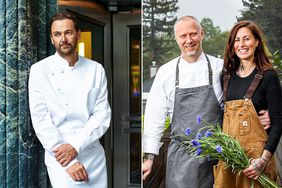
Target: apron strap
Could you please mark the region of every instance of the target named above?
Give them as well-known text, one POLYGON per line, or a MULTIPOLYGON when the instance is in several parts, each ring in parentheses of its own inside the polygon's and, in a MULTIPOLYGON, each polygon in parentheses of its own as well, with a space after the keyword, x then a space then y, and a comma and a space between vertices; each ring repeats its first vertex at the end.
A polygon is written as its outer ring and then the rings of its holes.
POLYGON ((224 81, 223 84, 223 101, 227 100, 226 99, 226 95, 229 82, 230 78, 230 74, 226 74, 225 76, 224 74, 223 81, 224 81))
POLYGON ((179 88, 179 65, 181 57, 180 56, 177 62, 176 73, 175 87, 178 88, 179 88))
POLYGON ((207 55, 205 54, 206 59, 208 63, 208 67, 209 77, 209 84, 212 85, 213 81, 212 74, 213 76, 213 72, 211 66, 210 61, 207 55))
POLYGON ((251 98, 255 91, 258 85, 263 77, 263 72, 258 72, 255 76, 255 77, 252 82, 245 95, 244 98, 251 99, 251 98))
MULTIPOLYGON (((211 66, 210 61, 207 55, 205 54, 204 54, 208 63, 209 80, 209 85, 212 85, 213 81, 212 74, 213 76, 213 72, 211 66)), ((176 70, 176 74, 175 87, 178 88, 179 88, 179 65, 181 57, 180 56, 177 62, 176 70)))

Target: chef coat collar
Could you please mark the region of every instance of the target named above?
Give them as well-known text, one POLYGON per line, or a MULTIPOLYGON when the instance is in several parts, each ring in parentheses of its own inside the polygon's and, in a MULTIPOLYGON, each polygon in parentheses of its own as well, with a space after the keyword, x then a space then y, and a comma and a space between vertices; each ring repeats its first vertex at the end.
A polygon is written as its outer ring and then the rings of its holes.
MULTIPOLYGON (((69 62, 61 56, 60 56, 58 52, 56 52, 55 55, 56 59, 58 59, 57 63, 61 64, 59 65, 70 67, 69 64, 69 62)), ((81 59, 81 58, 78 54, 78 59, 76 63, 74 64, 73 68, 76 68, 78 65, 81 59)))
MULTIPOLYGON (((195 62, 192 63, 196 63, 200 61, 206 61, 206 60, 205 56, 203 51, 201 54, 195 62)), ((182 61, 186 62, 191 63, 189 62, 184 59, 182 55, 181 56, 181 61, 184 62, 182 61)))

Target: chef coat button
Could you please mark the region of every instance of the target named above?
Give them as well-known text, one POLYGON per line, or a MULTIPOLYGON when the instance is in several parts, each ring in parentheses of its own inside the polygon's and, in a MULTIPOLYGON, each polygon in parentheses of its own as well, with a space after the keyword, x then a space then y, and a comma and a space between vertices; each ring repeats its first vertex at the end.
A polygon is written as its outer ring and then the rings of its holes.
POLYGON ((61 91, 61 89, 59 88, 56 90, 61 91))
POLYGON ((63 75, 64 71, 64 70, 62 70, 61 72, 63 75))
POLYGON ((68 106, 68 103, 65 103, 66 106, 68 106))
POLYGON ((52 71, 51 75, 54 76, 55 75, 52 71))

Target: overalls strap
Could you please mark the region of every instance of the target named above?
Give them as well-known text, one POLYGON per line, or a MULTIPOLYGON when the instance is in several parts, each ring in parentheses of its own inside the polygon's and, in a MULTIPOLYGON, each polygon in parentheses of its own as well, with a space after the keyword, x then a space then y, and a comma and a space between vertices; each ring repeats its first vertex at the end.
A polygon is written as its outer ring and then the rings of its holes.
POLYGON ((245 95, 244 98, 251 99, 251 98, 255 91, 258 85, 263 77, 263 72, 258 72, 255 76, 255 77, 252 82, 245 95))
MULTIPOLYGON (((252 95, 253 95, 258 85, 263 77, 263 72, 258 72, 255 76, 244 97, 244 98, 251 99, 252 95)), ((227 100, 226 99, 227 90, 230 78, 230 74, 226 74, 225 76, 224 74, 223 81, 223 101, 227 100)))
POLYGON ((230 78, 230 74, 226 74, 225 76, 224 74, 223 81, 224 81, 223 86, 223 101, 227 100, 226 99, 226 95, 229 82, 230 78))

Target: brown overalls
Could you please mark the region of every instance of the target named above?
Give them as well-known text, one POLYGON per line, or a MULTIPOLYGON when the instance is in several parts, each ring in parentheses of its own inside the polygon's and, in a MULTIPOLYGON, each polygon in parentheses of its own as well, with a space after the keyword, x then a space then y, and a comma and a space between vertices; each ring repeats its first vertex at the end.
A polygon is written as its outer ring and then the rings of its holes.
MULTIPOLYGON (((262 73, 257 73, 255 77, 247 91, 244 99, 227 101, 225 104, 223 124, 223 132, 237 139, 242 147, 245 149, 248 158, 259 158, 263 152, 265 144, 267 140, 267 134, 260 122, 257 114, 253 104, 251 98, 254 92, 263 76, 262 77, 262 73)), ((232 173, 230 168, 225 169, 225 165, 223 161, 219 161, 218 165, 214 167, 214 176, 215 180, 214 185, 215 188, 251 188, 251 181, 242 172, 240 175, 232 173)), ((272 157, 265 168, 263 173, 276 182, 277 172, 274 157, 272 157)), ((223 88, 224 96, 224 101, 225 99, 230 75, 226 75, 224 78, 224 90, 223 88)), ((254 186, 256 188, 260 188, 262 187, 256 180, 254 186)))

